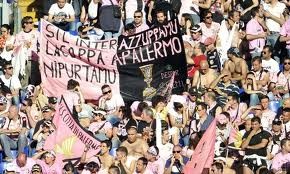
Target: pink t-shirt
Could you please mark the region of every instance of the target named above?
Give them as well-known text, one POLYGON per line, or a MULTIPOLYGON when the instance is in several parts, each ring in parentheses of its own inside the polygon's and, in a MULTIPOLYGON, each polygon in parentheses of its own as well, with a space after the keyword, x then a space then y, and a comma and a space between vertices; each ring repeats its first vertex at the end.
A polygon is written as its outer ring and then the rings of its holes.
POLYGON ((114 5, 118 5, 118 2, 120 1, 116 0, 112 0, 112 4, 110 0, 102 0, 102 6, 107 6, 112 5, 113 2, 114 5))
POLYGON ((280 72, 278 72, 275 76, 274 74, 271 81, 272 82, 276 83, 276 87, 280 87, 280 86, 284 87, 285 90, 287 90, 289 85, 290 88, 290 84, 289 81, 286 76, 285 76, 283 72, 278 73, 280 72))
POLYGON ((149 29, 148 25, 145 23, 141 24, 140 26, 136 27, 136 29, 135 33, 139 33, 148 29, 149 29))
MULTIPOLYGON (((288 19, 282 26, 280 31, 280 35, 282 36, 286 36, 284 37, 290 36, 290 19, 288 19)), ((288 49, 290 49, 290 41, 287 41, 286 44, 287 44, 286 47, 288 49)))
POLYGON ((17 159, 13 160, 12 164, 13 163, 15 167, 16 165, 15 172, 17 173, 26 174, 30 174, 30 172, 32 168, 32 166, 36 163, 35 160, 34 160, 31 158, 27 158, 27 161, 25 166, 23 167, 19 167, 17 164, 16 160, 17 159))
POLYGON ((106 133, 108 129, 112 129, 112 127, 111 123, 106 121, 101 121, 103 122, 95 122, 91 123, 89 127, 89 131, 93 132, 94 133, 97 131, 101 131, 105 133, 105 131, 106 133), (105 125, 101 128, 101 130, 99 130, 100 128, 103 124, 105 125))
POLYGON ((34 52, 36 55, 37 51, 37 41, 39 34, 40 33, 36 30, 32 30, 32 31, 27 33, 27 32, 22 31, 17 34, 16 36, 15 43, 16 45, 20 45, 26 43, 26 42, 30 42, 31 44, 30 49, 29 47, 27 54, 28 52, 28 56, 32 56, 34 52))
POLYGON ((272 169, 278 170, 282 168, 280 167, 285 163, 290 162, 290 153, 288 153, 284 155, 283 155, 281 151, 280 153, 276 154, 274 158, 273 157, 272 165, 272 169))
POLYGON ((51 166, 47 165, 44 161, 38 159, 37 161, 36 159, 36 163, 40 165, 42 168, 42 172, 48 174, 58 174, 62 173, 63 165, 62 157, 56 157, 54 164, 51 166))
POLYGON ((165 165, 162 159, 160 158, 156 161, 152 162, 148 162, 147 169, 149 171, 155 174, 155 173, 158 174, 163 174, 164 172, 165 165))
POLYGON ((212 37, 210 38, 216 39, 216 37, 218 33, 220 28, 220 24, 215 22, 212 22, 211 26, 208 28, 203 21, 201 24, 200 22, 200 26, 202 31, 202 37, 206 39, 207 38, 212 37))
POLYGON ((81 105, 80 104, 80 99, 79 95, 75 92, 71 91, 66 91, 63 95, 63 96, 65 100, 67 105, 71 112, 73 111, 73 106, 81 105))
MULTIPOLYGON (((253 19, 252 19, 247 23, 246 28, 246 34, 257 35, 263 33, 264 31, 262 27, 257 20, 253 19)), ((249 41, 249 48, 251 51, 251 53, 254 49, 258 49, 258 52, 260 52, 262 51, 264 46, 265 46, 265 39, 261 38, 257 39, 255 39, 251 41, 249 41)))

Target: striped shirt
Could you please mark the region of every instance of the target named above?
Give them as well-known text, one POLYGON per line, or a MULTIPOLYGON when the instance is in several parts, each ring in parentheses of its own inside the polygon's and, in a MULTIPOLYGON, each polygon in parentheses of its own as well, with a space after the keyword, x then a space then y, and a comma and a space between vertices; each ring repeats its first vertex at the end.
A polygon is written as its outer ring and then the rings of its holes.
MULTIPOLYGON (((227 95, 233 92, 239 94, 239 88, 236 84, 232 83, 227 86, 225 86, 224 82, 219 82, 217 85, 217 86, 222 92, 227 94, 227 95)), ((218 103, 223 106, 225 105, 227 101, 227 97, 219 95, 218 94, 217 99, 218 103)))

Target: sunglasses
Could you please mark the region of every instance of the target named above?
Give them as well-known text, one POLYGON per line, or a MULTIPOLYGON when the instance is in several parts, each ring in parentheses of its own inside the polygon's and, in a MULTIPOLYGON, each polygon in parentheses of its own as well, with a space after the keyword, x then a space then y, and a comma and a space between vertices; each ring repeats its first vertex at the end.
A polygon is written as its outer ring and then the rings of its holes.
POLYGON ((104 95, 111 93, 111 90, 110 90, 106 92, 103 92, 104 95))
POLYGON ((32 24, 34 22, 31 21, 29 21, 24 23, 28 24, 32 24))
POLYGON ((211 19, 213 17, 211 16, 209 16, 204 18, 208 19, 211 19))
POLYGON ((173 153, 180 153, 182 151, 173 151, 173 153))
POLYGON ((284 62, 284 65, 290 65, 290 62, 284 62))
POLYGON ((1 103, 0 102, 0 106, 3 106, 5 104, 1 103))
POLYGON ((9 69, 10 70, 14 68, 12 67, 8 67, 5 69, 9 69))
POLYGON ((134 18, 141 18, 143 16, 134 16, 134 18))

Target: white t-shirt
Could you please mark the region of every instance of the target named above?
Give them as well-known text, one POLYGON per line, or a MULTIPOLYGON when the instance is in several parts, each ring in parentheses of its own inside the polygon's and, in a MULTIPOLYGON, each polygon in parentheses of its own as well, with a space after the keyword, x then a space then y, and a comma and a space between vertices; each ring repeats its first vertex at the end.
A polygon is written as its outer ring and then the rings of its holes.
POLYGON ((53 4, 50 8, 48 13, 51 15, 56 16, 66 16, 64 17, 69 18, 69 16, 74 16, 75 14, 73 7, 71 4, 67 3, 65 5, 63 8, 59 8, 56 2, 55 4, 53 4))
POLYGON ((272 59, 268 60, 262 59, 262 65, 263 69, 267 70, 271 73, 276 73, 280 71, 279 66, 279 64, 275 60, 271 58, 272 59))
POLYGON ((118 107, 123 106, 125 105, 123 99, 120 94, 113 94, 111 99, 110 100, 106 100, 105 104, 105 108, 104 108, 108 113, 109 114, 113 113, 118 107))
POLYGON ((9 87, 11 89, 16 90, 14 89, 19 89, 21 88, 21 84, 20 81, 17 76, 14 75, 8 79, 5 78, 5 75, 1 75, 0 77, 3 82, 5 86, 9 87))
POLYGON ((168 159, 172 156, 172 153, 174 145, 171 143, 165 143, 167 144, 162 144, 158 145, 159 151, 159 155, 162 160, 163 160, 164 164, 165 164, 168 159))
MULTIPOLYGON (((265 11, 269 11, 268 12, 276 17, 280 18, 280 17, 284 11, 284 10, 286 7, 284 3, 278 2, 277 3, 273 8, 271 5, 271 4, 264 3, 263 6, 265 11)), ((270 18, 266 18, 266 25, 270 31, 279 32, 281 27, 279 23, 270 18)))

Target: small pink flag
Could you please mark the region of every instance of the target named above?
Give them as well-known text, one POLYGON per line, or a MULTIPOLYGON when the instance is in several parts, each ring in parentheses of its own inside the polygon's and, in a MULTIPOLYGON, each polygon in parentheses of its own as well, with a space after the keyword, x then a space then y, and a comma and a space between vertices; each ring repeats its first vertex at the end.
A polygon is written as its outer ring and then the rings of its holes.
POLYGON ((184 174, 201 174, 204 168, 210 168, 214 158, 214 147, 216 139, 216 119, 214 119, 202 137, 193 153, 191 160, 185 165, 184 170, 183 169, 184 174))
POLYGON ((97 154, 100 150, 100 142, 88 133, 74 118, 70 112, 63 98, 62 98, 60 102, 57 107, 56 112, 54 116, 53 122, 56 127, 56 131, 53 132, 46 140, 44 147, 45 150, 53 150, 58 155, 62 155, 64 159, 72 159, 81 157, 83 153, 86 146, 90 147, 87 153, 86 157, 89 158, 97 154))

